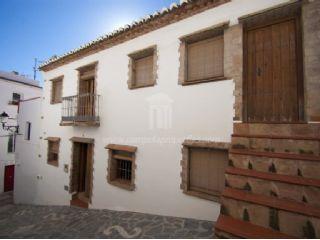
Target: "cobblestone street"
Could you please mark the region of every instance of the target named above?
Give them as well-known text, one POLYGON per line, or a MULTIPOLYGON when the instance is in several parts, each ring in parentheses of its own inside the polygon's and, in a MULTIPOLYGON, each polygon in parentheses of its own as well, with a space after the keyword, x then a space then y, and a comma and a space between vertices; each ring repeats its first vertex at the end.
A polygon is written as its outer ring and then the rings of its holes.
POLYGON ((121 212, 105 210, 88 210, 74 207, 44 206, 14 205, 7 204, 0 207, 0 238, 213 238, 213 232, 212 230, 213 222, 179 218, 129 212, 121 212))

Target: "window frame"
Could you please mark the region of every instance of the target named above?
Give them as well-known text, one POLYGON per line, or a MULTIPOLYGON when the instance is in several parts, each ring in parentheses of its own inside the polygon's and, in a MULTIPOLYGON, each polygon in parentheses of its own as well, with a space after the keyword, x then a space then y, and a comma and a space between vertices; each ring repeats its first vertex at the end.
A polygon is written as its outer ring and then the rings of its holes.
POLYGON ((132 53, 128 54, 129 60, 129 71, 128 88, 131 89, 135 89, 147 87, 151 87, 156 85, 157 75, 157 49, 156 45, 149 47, 132 53), (136 84, 136 78, 135 80, 136 75, 135 70, 136 61, 140 60, 148 57, 153 57, 152 70, 152 79, 150 79, 150 83, 146 84, 136 84))
POLYGON ((13 92, 12 94, 12 98, 10 102, 9 100, 9 104, 14 105, 18 105, 19 103, 22 99, 22 94, 21 93, 13 92), (14 99, 14 95, 18 95, 19 97, 19 99, 18 100, 14 99))
POLYGON ((31 140, 31 131, 32 123, 28 121, 27 121, 25 125, 25 133, 24 140, 29 141, 31 140))
POLYGON ((107 179, 108 183, 112 185, 129 191, 133 191, 135 188, 135 179, 136 159, 136 155, 137 147, 133 146, 123 145, 113 144, 109 144, 104 148, 108 149, 109 153, 108 163, 107 174, 107 179), (131 180, 129 181, 124 181, 116 177, 117 173, 116 174, 117 168, 117 162, 118 160, 123 161, 123 160, 132 162, 131 163, 131 180), (121 156, 121 152, 126 154, 121 156))
MULTIPOLYGON (((181 174, 181 183, 180 187, 184 194, 201 198, 219 203, 220 201, 221 192, 217 192, 211 191, 211 193, 203 191, 197 191, 193 189, 190 189, 190 157, 191 153, 190 149, 194 148, 214 150, 224 151, 228 152, 230 145, 230 143, 220 142, 205 141, 195 140, 185 140, 182 145, 182 156, 181 165, 182 169, 181 174)), ((226 162, 226 167, 228 164, 226 162)))
POLYGON ((56 137, 47 137, 49 138, 44 139, 48 141, 47 148, 47 164, 50 165, 57 167, 59 166, 59 162, 60 148, 60 138, 56 137), (59 145, 57 147, 57 152, 53 154, 57 154, 57 160, 50 160, 50 154, 52 153, 50 148, 50 144, 55 144, 59 145))
POLYGON ((225 50, 224 46, 225 46, 224 30, 229 26, 229 22, 223 22, 223 23, 216 25, 212 27, 189 34, 185 36, 180 37, 180 50, 179 48, 180 56, 179 79, 179 84, 183 86, 196 84, 208 82, 226 80, 225 73, 225 63, 224 65, 225 57, 225 50), (217 38, 222 36, 223 46, 222 64, 222 68, 223 74, 220 76, 216 76, 200 79, 188 80, 188 48, 190 44, 192 44, 211 39, 217 38))
POLYGON ((14 134, 9 134, 8 136, 7 149, 7 153, 12 154, 10 153, 15 153, 15 147, 16 135, 14 134), (11 140, 11 148, 9 151, 10 142, 11 140))
POLYGON ((64 76, 61 76, 50 80, 51 84, 51 97, 50 104, 57 104, 62 103, 63 89, 63 82, 64 76), (61 82, 60 97, 60 99, 56 99, 56 96, 55 91, 57 91, 57 90, 56 86, 57 82, 61 82))

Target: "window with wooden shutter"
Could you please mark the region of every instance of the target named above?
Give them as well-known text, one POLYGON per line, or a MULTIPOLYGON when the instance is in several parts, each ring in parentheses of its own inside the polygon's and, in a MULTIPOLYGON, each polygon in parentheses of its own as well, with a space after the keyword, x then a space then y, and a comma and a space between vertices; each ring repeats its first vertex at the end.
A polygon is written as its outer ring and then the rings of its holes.
POLYGON ((61 103, 62 101, 62 87, 63 79, 61 78, 56 79, 52 80, 52 85, 51 100, 51 104, 61 103))
POLYGON ((219 149, 195 148, 190 148, 189 169, 189 188, 190 190, 212 195, 219 195, 224 188, 225 181, 224 174, 225 168, 228 161, 228 151, 219 149))
POLYGON ((179 80, 179 84, 186 85, 198 83, 221 80, 226 79, 224 76, 224 30, 229 23, 225 22, 218 25, 212 28, 199 32, 180 38, 181 42, 180 49, 180 59, 179 80))
POLYGON ((130 89, 145 87, 151 86, 155 85, 156 81, 156 51, 155 46, 151 48, 145 49, 129 55, 130 59, 130 71, 128 85, 130 89))
POLYGON ((225 185, 225 169, 228 163, 228 144, 226 143, 207 142, 195 141, 188 141, 184 143, 183 151, 182 170, 182 182, 181 186, 185 193, 191 195, 214 201, 219 201, 219 197, 225 185))
POLYGON ((133 146, 122 145, 110 144, 105 148, 109 149, 109 154, 108 169, 107 178, 109 183, 115 186, 123 188, 132 191, 135 187, 134 183, 135 173, 135 153, 137 148, 133 146))
POLYGON ((204 40, 189 44, 187 44, 187 77, 186 81, 195 81, 208 80, 213 79, 217 77, 223 77, 223 54, 224 50, 223 43, 223 36, 219 36, 204 40))
POLYGON ((59 152, 60 138, 54 137, 47 137, 49 138, 44 139, 48 141, 48 150, 47 163, 54 166, 58 166, 59 152))

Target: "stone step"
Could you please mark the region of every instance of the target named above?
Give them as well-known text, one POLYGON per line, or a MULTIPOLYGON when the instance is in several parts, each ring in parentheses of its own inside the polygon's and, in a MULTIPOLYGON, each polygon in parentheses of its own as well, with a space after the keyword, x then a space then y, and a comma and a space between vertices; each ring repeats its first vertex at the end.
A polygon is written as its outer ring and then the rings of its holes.
POLYGON ((274 139, 291 140, 297 140, 314 141, 320 141, 320 137, 313 137, 301 136, 297 136, 291 135, 293 136, 281 135, 269 135, 271 134, 266 135, 262 135, 256 134, 257 135, 251 134, 233 134, 230 136, 234 137, 238 137, 253 138, 257 138, 274 139))
POLYGON ((263 157, 276 158, 287 159, 296 160, 315 161, 319 162, 320 165, 320 156, 316 156, 307 154, 299 154, 285 153, 265 152, 256 151, 252 150, 242 149, 230 149, 229 153, 235 154, 246 155, 258 156, 263 157))
POLYGON ((246 221, 239 220, 225 215, 220 215, 214 227, 214 231, 216 236, 220 238, 243 238, 256 239, 260 238, 273 239, 273 238, 280 239, 289 239, 294 237, 283 234, 279 231, 275 231, 271 229, 252 224, 246 221))
POLYGON ((276 230, 288 235, 300 238, 304 237, 313 238, 320 236, 320 231, 319 227, 320 221, 319 217, 320 215, 320 209, 311 206, 307 204, 299 203, 294 201, 279 199, 275 197, 270 197, 258 194, 249 193, 241 190, 226 188, 222 195, 221 202, 222 206, 221 209, 221 213, 237 219, 250 222, 262 227, 276 230))
POLYGON ((233 132, 235 134, 259 135, 264 135, 287 136, 291 136, 307 138, 320 138, 320 123, 296 124, 274 124, 252 123, 234 123, 233 132))
POLYGON ((8 199, 4 199, 0 200, 0 206, 3 206, 9 204, 13 204, 13 199, 11 198, 6 198, 8 199))
POLYGON ((307 203, 311 205, 316 207, 320 207, 320 180, 316 179, 310 179, 297 176, 280 175, 280 174, 260 172, 253 170, 244 169, 240 169, 232 167, 226 168, 226 180, 227 186, 238 189, 246 190, 251 192, 255 194, 262 194, 268 196, 275 196, 281 199, 287 199, 292 200, 303 203, 307 203))
POLYGON ((299 176, 316 179, 320 179, 320 161, 316 157, 310 158, 303 155, 302 156, 294 154, 263 153, 254 151, 244 150, 236 149, 238 150, 231 149, 229 152, 229 165, 237 168, 246 169, 250 169, 263 172, 271 172, 286 175, 299 176))
POLYGON ((4 199, 12 198, 10 199, 12 199, 13 197, 13 193, 11 192, 3 192, 5 193, 1 193, 0 196, 0 201, 4 199))
POLYGON ((88 203, 85 202, 80 200, 81 199, 76 198, 71 200, 70 201, 70 205, 76 207, 83 208, 87 209, 88 207, 88 203))
POLYGON ((273 136, 265 136, 261 137, 258 135, 250 136, 237 134, 232 137, 232 148, 237 149, 245 149, 264 152, 287 153, 299 154, 308 155, 313 155, 320 156, 320 142, 318 139, 314 140, 291 139, 277 138, 270 138, 273 136))
POLYGON ((237 150, 235 151, 231 150, 229 153, 229 160, 230 158, 229 164, 237 168, 248 169, 264 172, 275 172, 279 174, 308 177, 309 178, 320 179, 320 162, 315 161, 311 161, 299 160, 287 158, 279 158, 263 156, 255 154, 251 155, 246 151, 237 150))

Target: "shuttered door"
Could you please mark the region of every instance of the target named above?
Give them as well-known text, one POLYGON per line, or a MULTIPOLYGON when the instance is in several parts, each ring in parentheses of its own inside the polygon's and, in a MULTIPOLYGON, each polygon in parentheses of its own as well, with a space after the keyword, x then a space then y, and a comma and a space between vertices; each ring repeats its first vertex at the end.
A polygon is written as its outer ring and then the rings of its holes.
POLYGON ((223 76, 223 55, 224 49, 223 36, 216 37, 188 44, 187 47, 187 81, 191 81, 204 80, 212 78, 219 77, 223 76))
POLYGON ((94 78, 89 78, 91 79, 80 80, 79 92, 78 109, 78 116, 87 117, 79 120, 91 120, 88 117, 94 116, 94 78))
POLYGON ((196 148, 190 148, 189 177, 189 189, 194 191, 198 191, 210 194, 216 194, 222 191, 224 187, 225 183, 225 179, 224 174, 228 161, 228 152, 225 150, 212 149, 196 148))
POLYGON ((297 65, 297 54, 296 25, 294 20, 284 22, 253 30, 247 32, 247 38, 247 120, 250 122, 299 122, 299 97, 297 65))

